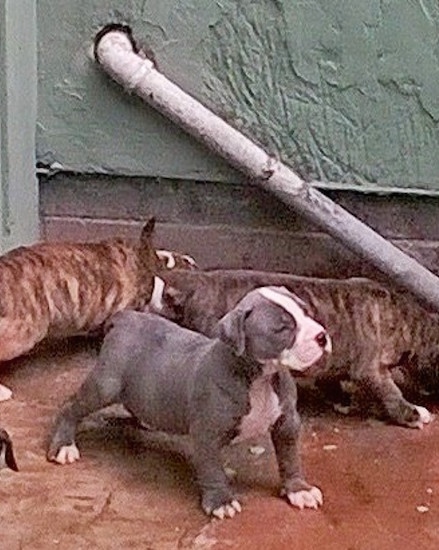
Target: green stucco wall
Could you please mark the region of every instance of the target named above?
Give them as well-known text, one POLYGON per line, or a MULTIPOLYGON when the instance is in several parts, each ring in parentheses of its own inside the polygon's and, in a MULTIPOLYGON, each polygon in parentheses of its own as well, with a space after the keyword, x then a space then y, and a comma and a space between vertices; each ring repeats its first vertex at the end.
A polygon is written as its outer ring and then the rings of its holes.
POLYGON ((21 244, 29 244, 38 238, 39 231, 37 179, 35 172, 35 128, 37 112, 37 57, 36 12, 34 0, 3 0, 0 4, 0 253, 21 244))
POLYGON ((159 68, 170 78, 282 158, 308 179, 335 183, 338 187, 422 189, 439 190, 439 3, 435 0, 230 0, 210 2, 206 0, 128 0, 117 2, 106 0, 38 0, 39 71, 38 154, 45 162, 57 161, 67 169, 83 172, 99 172, 234 181, 238 176, 172 124, 112 83, 87 56, 91 40, 99 26, 111 21, 125 21, 133 27, 135 36, 153 49, 159 68))

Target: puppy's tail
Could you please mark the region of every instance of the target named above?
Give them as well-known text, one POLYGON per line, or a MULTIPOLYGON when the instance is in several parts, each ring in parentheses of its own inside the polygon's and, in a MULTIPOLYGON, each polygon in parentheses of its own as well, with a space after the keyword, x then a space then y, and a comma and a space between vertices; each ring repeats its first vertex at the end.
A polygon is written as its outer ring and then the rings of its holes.
POLYGON ((18 467, 15 459, 13 451, 12 442, 8 433, 4 429, 0 429, 0 468, 4 468, 7 467, 14 471, 18 472, 18 467))
POLYGON ((160 260, 153 245, 153 240, 155 225, 156 222, 154 217, 151 217, 144 226, 141 232, 138 248, 138 256, 145 272, 145 273, 154 274, 158 273, 160 269, 160 260))

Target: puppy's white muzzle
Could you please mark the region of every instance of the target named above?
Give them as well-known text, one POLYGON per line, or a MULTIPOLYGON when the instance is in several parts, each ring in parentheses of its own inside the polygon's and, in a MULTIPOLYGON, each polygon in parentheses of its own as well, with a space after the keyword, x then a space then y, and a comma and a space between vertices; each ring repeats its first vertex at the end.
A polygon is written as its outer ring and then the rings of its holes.
POLYGON ((319 323, 308 317, 303 321, 298 332, 293 346, 282 351, 278 359, 279 364, 294 371, 302 372, 313 365, 322 358, 325 354, 329 354, 332 350, 332 342, 327 332, 319 323))

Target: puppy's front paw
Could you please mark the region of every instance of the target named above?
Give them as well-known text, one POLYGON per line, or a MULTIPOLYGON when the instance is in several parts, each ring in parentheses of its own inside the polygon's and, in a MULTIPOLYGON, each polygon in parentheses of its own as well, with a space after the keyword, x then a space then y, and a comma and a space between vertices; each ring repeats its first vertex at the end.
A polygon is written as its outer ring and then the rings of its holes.
POLYGON ((71 464, 80 459, 80 453, 75 443, 61 447, 56 451, 50 450, 47 456, 49 461, 52 461, 62 465, 71 464))
POLYGON ((390 414, 391 419, 396 423, 400 425, 406 426, 410 428, 418 429, 422 429, 424 425, 430 423, 433 419, 433 415, 424 407, 412 404, 408 404, 403 407, 402 412, 399 408, 395 415, 390 414))
POLYGON ((217 518, 222 520, 225 518, 233 518, 236 514, 241 512, 242 508, 238 500, 234 499, 229 503, 223 505, 215 509, 210 513, 217 518))
POLYGON ((207 515, 211 515, 219 519, 232 518, 238 513, 242 511, 241 505, 235 496, 233 496, 227 491, 215 491, 203 494, 202 501, 202 508, 207 515))
POLYGON ((297 491, 293 491, 285 492, 284 495, 292 506, 295 506, 302 510, 304 508, 311 508, 316 509, 323 504, 323 497, 322 493, 320 489, 314 486, 313 486, 308 489, 304 489, 297 491))
POLYGON ((419 416, 418 420, 417 421, 413 423, 413 427, 417 428, 422 429, 424 425, 430 423, 433 419, 433 417, 431 413, 424 407, 415 405, 414 407, 417 412, 419 416))

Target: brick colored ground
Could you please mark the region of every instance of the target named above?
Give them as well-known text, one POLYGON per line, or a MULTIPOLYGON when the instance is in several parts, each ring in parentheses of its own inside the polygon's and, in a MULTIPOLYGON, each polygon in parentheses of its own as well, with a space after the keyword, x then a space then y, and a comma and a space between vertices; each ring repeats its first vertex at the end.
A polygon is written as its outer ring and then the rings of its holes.
POLYGON ((274 457, 267 440, 258 441, 267 451, 259 456, 249 453, 249 443, 230 450, 225 455, 227 466, 236 472, 236 480, 243 497, 244 512, 232 520, 209 521, 200 510, 190 470, 180 458, 147 449, 134 431, 108 425, 98 430, 90 426, 78 438, 83 460, 75 465, 62 467, 46 462, 44 451, 45 440, 54 415, 62 402, 78 385, 93 362, 95 351, 89 343, 79 340, 53 346, 7 366, 1 380, 14 389, 14 400, 0 404, 1 424, 13 438, 20 473, 0 471, 0 546, 1 550, 30 549, 34 550, 129 549, 250 549, 347 550, 431 550, 439 548, 439 419, 422 431, 414 431, 378 422, 339 417, 329 411, 317 416, 304 413, 303 457, 308 480, 322 488, 326 500, 320 511, 297 511, 276 496, 278 479, 274 457))

